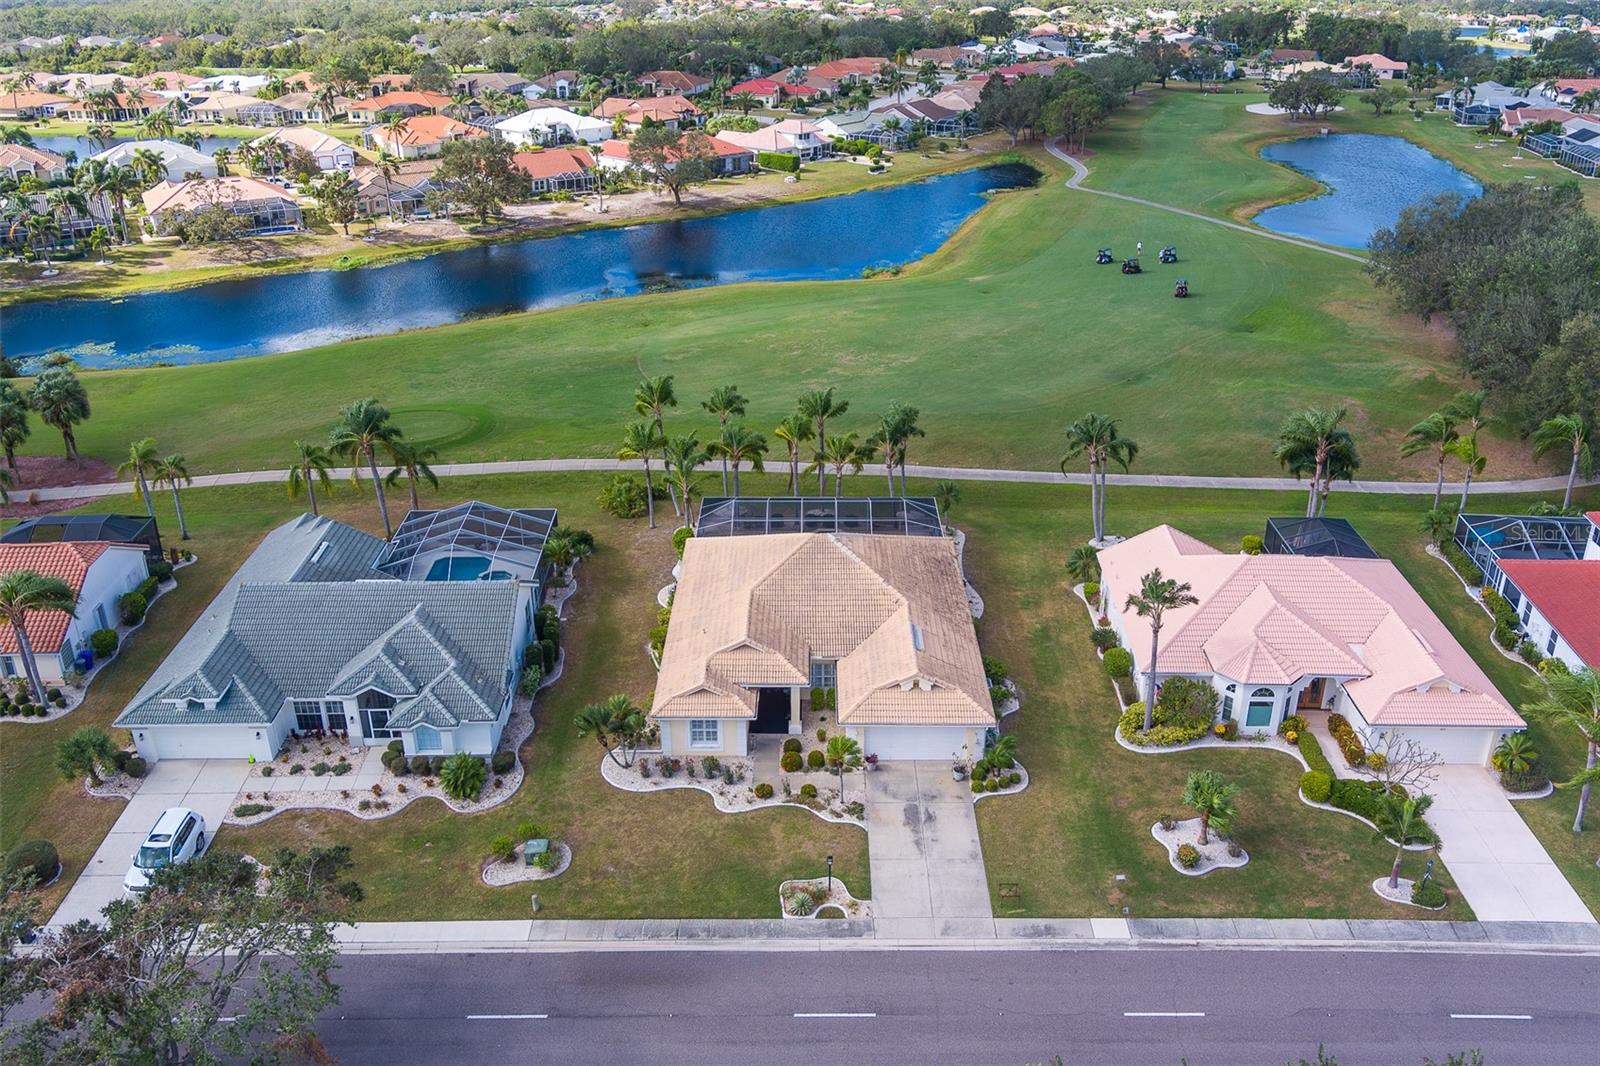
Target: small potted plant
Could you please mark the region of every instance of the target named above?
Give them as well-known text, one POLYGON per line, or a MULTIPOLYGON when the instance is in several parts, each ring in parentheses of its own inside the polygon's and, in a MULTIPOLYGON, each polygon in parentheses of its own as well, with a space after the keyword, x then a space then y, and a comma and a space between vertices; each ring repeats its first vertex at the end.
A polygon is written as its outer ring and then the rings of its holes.
POLYGON ((952 762, 952 768, 953 780, 958 782, 966 780, 968 772, 968 767, 963 760, 958 757, 952 762))
POLYGON ((865 762, 869 771, 875 771, 878 769, 879 757, 874 753, 870 753, 865 756, 865 762))

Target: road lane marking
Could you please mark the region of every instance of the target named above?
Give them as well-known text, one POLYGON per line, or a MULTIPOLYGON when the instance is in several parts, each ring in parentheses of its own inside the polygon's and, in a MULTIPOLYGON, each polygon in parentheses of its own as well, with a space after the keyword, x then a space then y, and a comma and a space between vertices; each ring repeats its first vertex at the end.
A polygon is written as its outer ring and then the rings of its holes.
POLYGON ((876 1012, 794 1012, 793 1017, 798 1019, 803 1018, 821 1019, 860 1018, 877 1018, 876 1012))
POLYGON ((1146 1012, 1124 1011, 1123 1016, 1129 1018, 1202 1018, 1206 1016, 1205 1012, 1146 1012))
POLYGON ((549 1018, 548 1014, 470 1014, 466 1016, 467 1020, 544 1020, 549 1018))
POLYGON ((1449 1018, 1460 1020, 1512 1020, 1527 1021, 1532 1020, 1533 1015, 1523 1014, 1482 1014, 1452 1013, 1449 1018))

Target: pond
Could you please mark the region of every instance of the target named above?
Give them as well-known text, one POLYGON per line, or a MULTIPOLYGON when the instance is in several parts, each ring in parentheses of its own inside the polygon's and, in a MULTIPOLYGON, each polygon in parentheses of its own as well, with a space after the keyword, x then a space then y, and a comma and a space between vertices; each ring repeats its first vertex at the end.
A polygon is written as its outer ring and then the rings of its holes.
POLYGON ((831 280, 858 277, 866 268, 900 265, 933 252, 996 191, 1032 185, 1039 175, 1027 165, 1003 163, 860 193, 697 218, 577 232, 439 253, 382 266, 297 272, 215 282, 191 288, 116 298, 24 302, 3 310, 6 348, 14 359, 67 350, 83 365, 100 367, 203 362, 310 347, 354 338, 597 299, 749 281, 831 280))
MULTIPOLYGON (((71 152, 79 159, 85 159, 103 150, 100 144, 83 136, 57 135, 35 135, 32 140, 35 147, 64 156, 71 152)), ((199 150, 209 157, 218 149, 225 147, 231 150, 244 142, 241 138, 206 136, 201 136, 199 150)), ((112 146, 143 138, 134 136, 112 137, 105 147, 112 146)))
POLYGON ((1457 167, 1401 137, 1367 134, 1332 134, 1270 144, 1262 150, 1261 157, 1306 173, 1329 188, 1329 193, 1312 199, 1270 207, 1255 215, 1252 221, 1276 232, 1349 248, 1365 249, 1376 230, 1393 226, 1404 208, 1435 193, 1454 191, 1468 198, 1482 194, 1481 184, 1457 167))

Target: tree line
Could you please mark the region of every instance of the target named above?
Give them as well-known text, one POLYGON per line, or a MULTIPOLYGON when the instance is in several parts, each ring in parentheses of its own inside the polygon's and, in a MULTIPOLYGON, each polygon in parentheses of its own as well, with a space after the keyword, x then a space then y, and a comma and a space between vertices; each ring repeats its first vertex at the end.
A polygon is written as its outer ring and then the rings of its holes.
POLYGON ((1131 56, 1119 55, 1091 59, 1074 66, 1061 66, 1049 77, 1027 75, 1011 81, 998 77, 989 78, 981 93, 975 111, 981 127, 1004 129, 1015 144, 1020 137, 1058 136, 1081 145, 1085 135, 1101 125, 1113 110, 1124 105, 1142 83, 1153 78, 1155 72, 1149 63, 1131 56))

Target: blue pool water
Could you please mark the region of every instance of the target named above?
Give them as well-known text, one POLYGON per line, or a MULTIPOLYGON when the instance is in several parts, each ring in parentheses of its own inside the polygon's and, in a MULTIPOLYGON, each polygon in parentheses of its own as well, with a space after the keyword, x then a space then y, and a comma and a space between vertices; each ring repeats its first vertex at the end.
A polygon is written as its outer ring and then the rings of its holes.
MULTIPOLYGON (((102 145, 87 138, 67 135, 54 135, 44 136, 34 135, 33 140, 35 147, 61 155, 71 152, 79 159, 85 159, 100 152, 102 145)), ((200 139, 199 151, 209 157, 219 148, 226 147, 231 150, 244 142, 238 138, 205 136, 200 139)), ((133 136, 113 137, 104 147, 141 139, 133 136)))
POLYGON ((1254 222, 1273 231, 1342 247, 1366 248, 1376 230, 1394 225, 1403 209, 1421 199, 1449 190, 1470 198, 1482 194, 1481 184, 1452 164, 1400 137, 1363 134, 1332 134, 1270 144, 1261 153, 1264 158, 1306 173, 1329 188, 1329 192, 1317 198, 1267 208, 1253 217, 1254 222))
POLYGON ((467 581, 476 580, 487 572, 491 564, 489 559, 478 557, 462 557, 453 556, 434 560, 425 578, 426 581, 467 581))
POLYGON ((985 203, 990 191, 1031 185, 1039 175, 1026 165, 1007 164, 962 171, 917 182, 841 196, 699 218, 574 233, 452 251, 377 267, 277 274, 115 299, 76 299, 23 303, 2 311, 6 351, 18 360, 63 349, 91 368, 136 365, 142 362, 194 363, 299 349, 350 339, 589 300, 748 281, 832 280, 859 277, 864 268, 901 264, 930 254, 985 203))

